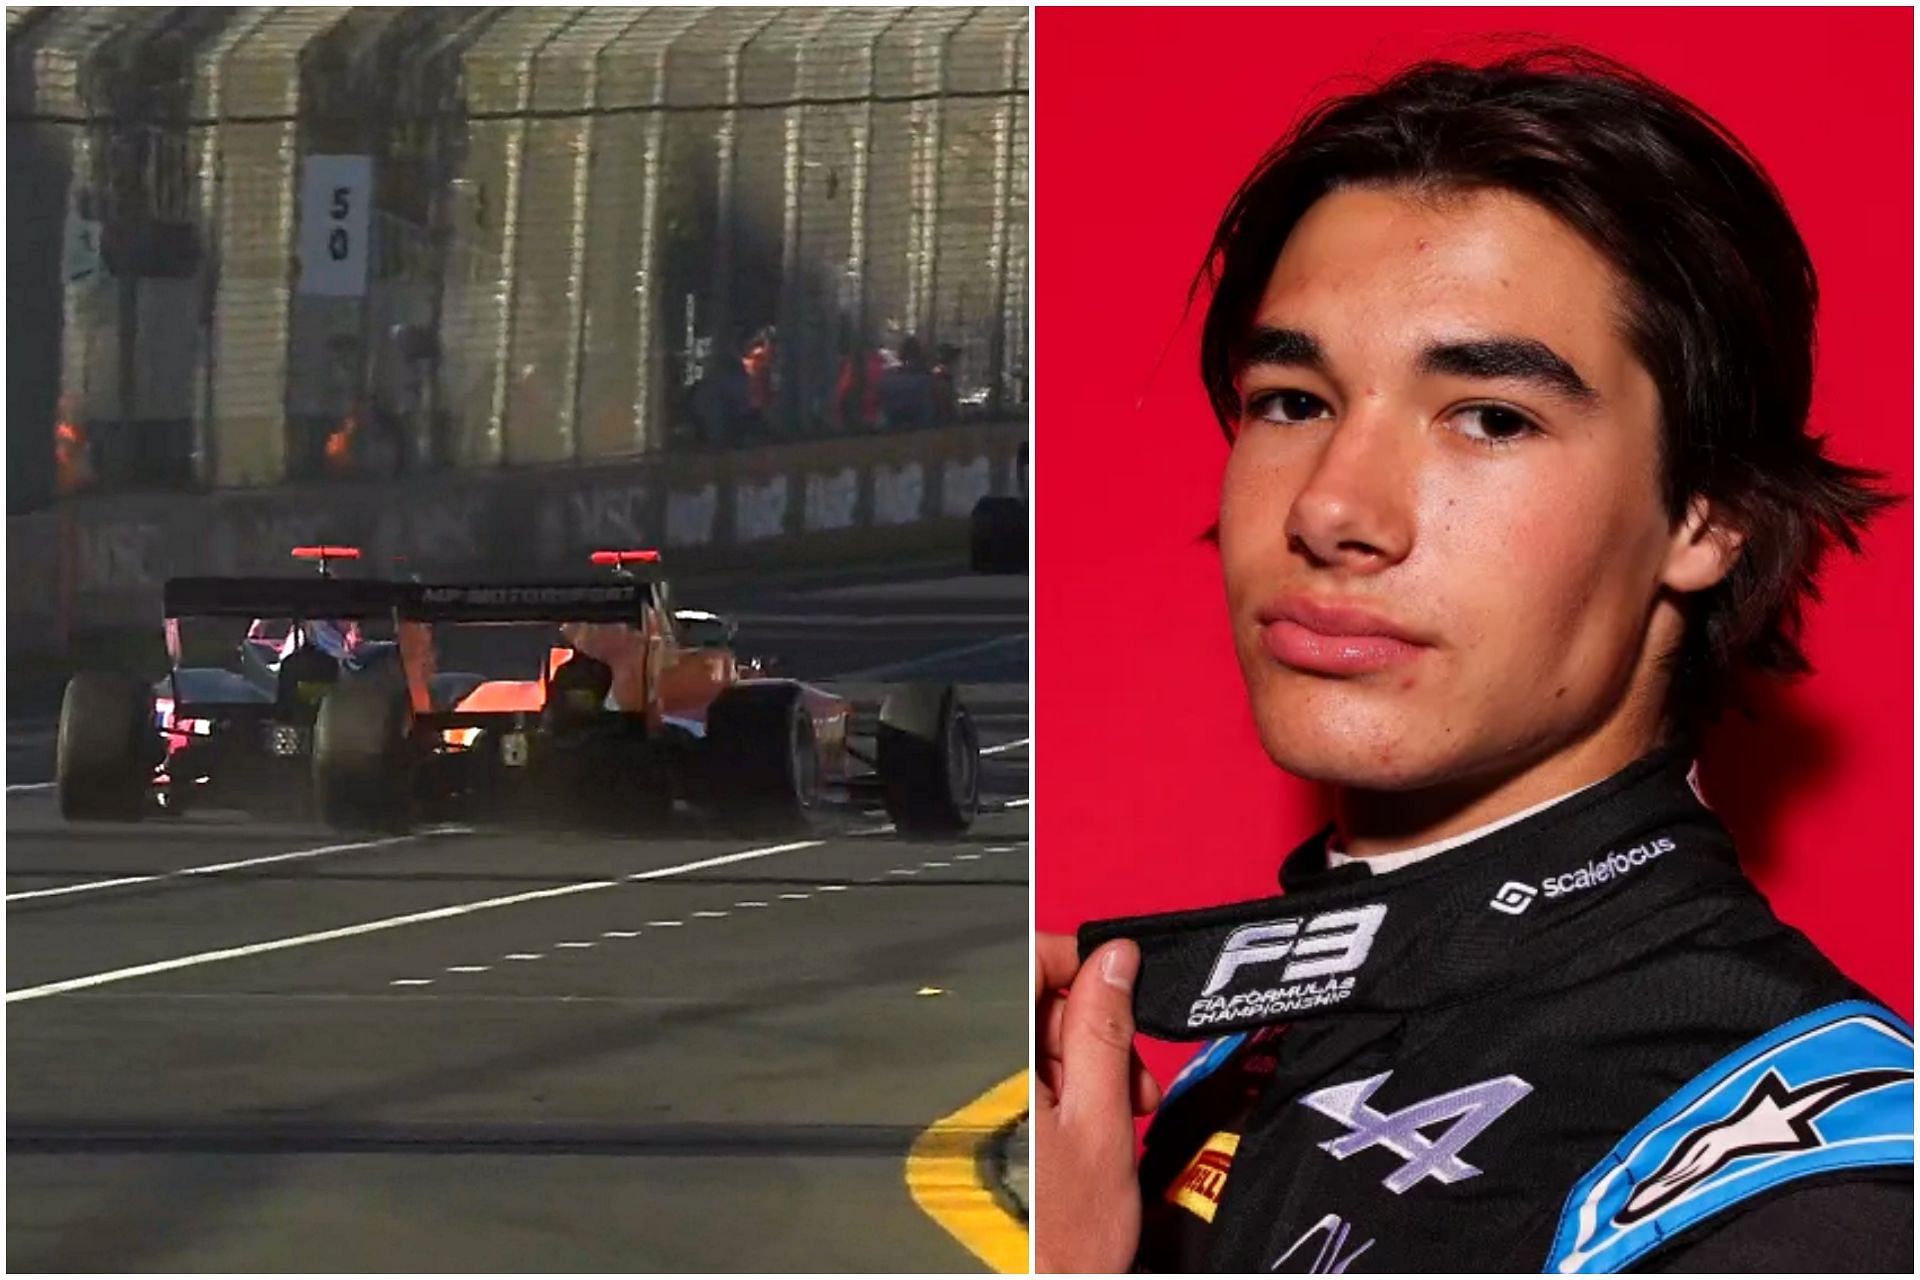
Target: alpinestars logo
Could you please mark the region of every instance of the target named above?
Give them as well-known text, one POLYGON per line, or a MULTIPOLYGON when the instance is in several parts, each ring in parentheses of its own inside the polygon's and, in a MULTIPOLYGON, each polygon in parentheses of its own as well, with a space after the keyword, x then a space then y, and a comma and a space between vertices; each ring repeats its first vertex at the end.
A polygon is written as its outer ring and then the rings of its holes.
POLYGON ((1656 1171, 1636 1187, 1614 1220, 1623 1227, 1648 1218, 1735 1160, 1752 1156, 1817 1149, 1825 1143, 1812 1121, 1844 1099, 1887 1084, 1912 1078, 1909 1072, 1892 1069, 1870 1069, 1817 1080, 1792 1090, 1775 1070, 1766 1071, 1733 1113, 1686 1136, 1656 1171))
POLYGON ((1189 1029, 1222 1022, 1262 1019, 1340 1003, 1351 995, 1356 979, 1344 976, 1364 964, 1387 909, 1383 903, 1241 927, 1229 935, 1198 1000, 1190 1007, 1189 1029), (1288 961, 1275 987, 1219 995, 1246 968, 1284 961, 1288 961))

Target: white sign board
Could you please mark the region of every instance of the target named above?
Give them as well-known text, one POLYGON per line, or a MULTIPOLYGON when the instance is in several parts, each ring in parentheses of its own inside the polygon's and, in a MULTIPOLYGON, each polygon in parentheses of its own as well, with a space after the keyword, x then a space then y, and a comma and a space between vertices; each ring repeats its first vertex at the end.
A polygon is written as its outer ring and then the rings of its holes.
POLYGON ((371 157, 363 155, 315 155, 305 156, 301 192, 299 247, 300 270, 299 292, 308 295, 357 298, 366 292, 373 174, 371 157))

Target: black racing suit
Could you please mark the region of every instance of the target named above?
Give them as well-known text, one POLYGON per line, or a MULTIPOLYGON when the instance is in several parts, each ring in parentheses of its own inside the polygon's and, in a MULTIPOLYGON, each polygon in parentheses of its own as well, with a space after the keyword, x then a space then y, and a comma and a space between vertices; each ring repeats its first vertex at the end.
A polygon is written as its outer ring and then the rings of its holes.
POLYGON ((1091 924, 1080 930, 1081 954, 1114 937, 1135 938, 1144 953, 1134 1006, 1143 1033, 1176 1041, 1216 1037, 1171 1086, 1147 1137, 1140 1173, 1146 1213, 1138 1269, 1279 1272, 1907 1269, 1912 1260, 1913 1045, 1911 1027, 1839 973, 1800 933, 1781 923, 1740 870, 1728 835, 1687 782, 1685 757, 1662 751, 1536 815, 1381 877, 1359 863, 1327 870, 1324 832, 1290 855, 1281 873, 1284 897, 1197 911, 1091 924))

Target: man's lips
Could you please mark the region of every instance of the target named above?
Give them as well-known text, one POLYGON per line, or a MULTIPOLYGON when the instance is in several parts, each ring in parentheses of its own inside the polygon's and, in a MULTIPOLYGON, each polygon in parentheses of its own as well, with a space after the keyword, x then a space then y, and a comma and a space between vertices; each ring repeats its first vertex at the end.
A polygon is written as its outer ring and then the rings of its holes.
POLYGON ((1321 602, 1292 595, 1267 604, 1256 614, 1268 653, 1284 665, 1307 672, 1334 675, 1361 675, 1412 661, 1432 645, 1410 629, 1362 607, 1321 602))

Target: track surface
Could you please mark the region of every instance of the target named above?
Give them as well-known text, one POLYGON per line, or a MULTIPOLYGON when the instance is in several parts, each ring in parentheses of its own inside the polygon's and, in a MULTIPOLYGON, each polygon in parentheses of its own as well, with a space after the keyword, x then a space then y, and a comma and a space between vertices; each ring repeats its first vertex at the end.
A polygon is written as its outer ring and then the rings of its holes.
MULTIPOLYGON (((924 1128, 1020 1069, 1026 1054, 1027 817, 1025 748, 995 751, 984 772, 990 811, 963 841, 915 844, 875 830, 885 819, 832 820, 797 848, 726 837, 688 820, 654 841, 509 830, 452 831, 360 847, 328 831, 213 813, 132 828, 63 824, 47 791, 10 788, 50 777, 41 736, 9 735, 7 1265, 14 1270, 976 1270, 980 1264, 911 1203, 902 1172, 908 1148, 924 1128), (44 985, 370 924, 380 927, 33 996, 44 985), (393 924, 395 918, 480 903, 464 914, 393 924), (118 879, 133 883, 32 897, 18 895, 118 879)), ((775 653, 795 676, 960 679, 990 748, 1026 738, 1025 580, 952 579, 679 600, 740 610, 742 651, 775 653)))

